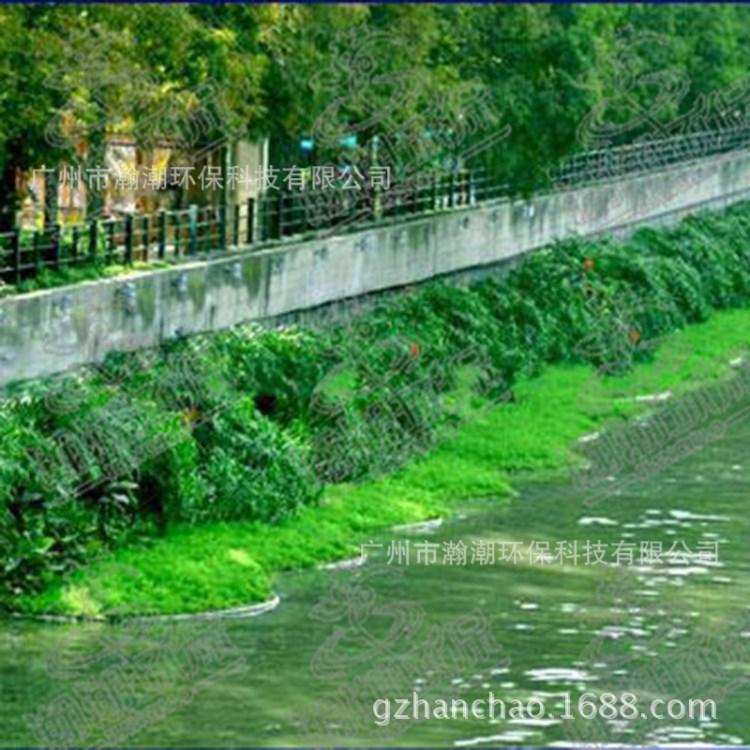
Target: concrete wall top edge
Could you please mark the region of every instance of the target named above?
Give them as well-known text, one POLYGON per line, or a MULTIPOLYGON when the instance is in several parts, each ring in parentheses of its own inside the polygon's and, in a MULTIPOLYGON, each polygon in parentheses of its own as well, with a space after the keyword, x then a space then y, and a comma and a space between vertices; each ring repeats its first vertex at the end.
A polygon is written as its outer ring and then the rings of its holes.
POLYGON ((195 258, 164 268, 136 272, 0 299, 0 385, 16 380, 44 376, 100 360, 112 347, 132 349, 155 346, 180 332, 195 333, 226 328, 245 322, 274 319, 332 303, 502 263, 561 239, 630 229, 648 223, 659 223, 688 211, 717 206, 750 197, 750 152, 682 164, 672 169, 513 200, 505 199, 407 218, 385 224, 371 224, 343 234, 321 233, 316 237, 240 249, 209 258, 195 258), (64 354, 50 353, 50 342, 65 342, 64 354))

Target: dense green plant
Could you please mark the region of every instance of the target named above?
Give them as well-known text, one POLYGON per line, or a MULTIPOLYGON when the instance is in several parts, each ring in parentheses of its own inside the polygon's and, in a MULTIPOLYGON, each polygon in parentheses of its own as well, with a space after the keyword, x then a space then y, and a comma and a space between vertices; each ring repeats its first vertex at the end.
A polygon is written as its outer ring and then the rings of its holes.
POLYGON ((103 364, 67 376, 13 387, 0 407, 0 529, 3 601, 7 604, 20 592, 36 589, 50 577, 101 550, 144 535, 165 534, 171 524, 242 519, 276 523, 317 499, 321 482, 350 482, 385 474, 438 442, 443 429, 466 417, 454 402, 457 391, 465 407, 485 399, 507 399, 517 378, 533 374, 549 361, 585 361, 615 376, 652 355, 654 342, 687 323, 705 320, 713 309, 750 302, 750 209, 745 203, 717 215, 692 217, 671 230, 640 230, 628 240, 568 240, 534 254, 502 276, 463 287, 436 282, 386 299, 363 316, 320 330, 289 328, 270 330, 251 324, 221 333, 178 340, 156 351, 110 355, 103 364), (48 469, 67 456, 77 465, 46 475, 37 459, 44 456, 48 469))
POLYGON ((228 412, 217 416, 197 429, 196 437, 203 453, 204 474, 211 489, 203 499, 193 501, 189 507, 185 503, 184 514, 191 520, 231 520, 244 518, 273 523, 295 512, 299 507, 314 502, 318 497, 296 445, 272 421, 256 413, 253 399, 245 399, 228 412))
POLYGON ((284 424, 295 418, 306 409, 313 390, 332 360, 331 353, 325 350, 325 342, 320 335, 313 331, 296 329, 267 330, 255 325, 248 325, 216 336, 212 348, 224 359, 223 371, 235 390, 241 394, 252 394, 261 412, 284 424))
POLYGON ((158 534, 162 536, 166 533, 168 524, 193 519, 194 508, 202 507, 210 489, 200 472, 201 466, 198 444, 190 433, 191 425, 173 422, 165 433, 163 445, 168 446, 143 464, 136 472, 138 510, 143 517, 152 520, 158 534))
POLYGON ((80 503, 73 502, 72 488, 61 480, 51 489, 38 483, 37 469, 29 459, 29 451, 47 449, 46 438, 3 403, 0 408, 0 547, 2 554, 0 561, 0 604, 6 603, 15 595, 40 586, 50 574, 59 573, 74 561, 82 559, 93 551, 89 541, 94 538, 97 524, 96 512, 80 503))

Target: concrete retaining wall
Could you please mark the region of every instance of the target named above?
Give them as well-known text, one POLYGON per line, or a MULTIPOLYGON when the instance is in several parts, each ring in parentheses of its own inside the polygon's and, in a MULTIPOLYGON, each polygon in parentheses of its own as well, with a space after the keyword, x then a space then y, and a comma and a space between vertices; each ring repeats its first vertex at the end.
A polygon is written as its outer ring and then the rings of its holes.
POLYGON ((207 261, 30 294, 0 301, 0 383, 52 374, 101 359, 109 350, 151 347, 177 335, 226 328, 242 322, 279 318, 342 300, 422 282, 437 276, 461 274, 490 267, 570 235, 589 236, 609 231, 622 236, 642 225, 672 222, 695 210, 720 207, 750 197, 750 154, 742 153, 700 161, 668 170, 571 191, 542 195, 527 201, 504 201, 475 208, 455 210, 345 234, 263 249, 250 249, 207 261))

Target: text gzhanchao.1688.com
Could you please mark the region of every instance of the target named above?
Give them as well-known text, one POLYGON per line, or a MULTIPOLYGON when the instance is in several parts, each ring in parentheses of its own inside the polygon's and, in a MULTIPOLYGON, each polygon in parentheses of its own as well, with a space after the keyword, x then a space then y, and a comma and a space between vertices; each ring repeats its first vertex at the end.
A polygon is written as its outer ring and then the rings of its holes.
POLYGON ((524 719, 569 721, 578 719, 591 720, 598 718, 606 720, 673 720, 698 718, 714 720, 716 716, 716 701, 709 699, 692 699, 686 700, 657 698, 650 701, 639 702, 638 695, 629 691, 619 696, 612 692, 594 693, 584 693, 574 702, 569 691, 559 694, 562 699, 562 710, 550 711, 540 698, 531 697, 525 700, 496 698, 492 691, 487 697, 469 701, 462 699, 422 699, 415 691, 409 698, 397 699, 379 699, 373 702, 374 722, 380 726, 385 726, 396 720, 444 719, 524 719))

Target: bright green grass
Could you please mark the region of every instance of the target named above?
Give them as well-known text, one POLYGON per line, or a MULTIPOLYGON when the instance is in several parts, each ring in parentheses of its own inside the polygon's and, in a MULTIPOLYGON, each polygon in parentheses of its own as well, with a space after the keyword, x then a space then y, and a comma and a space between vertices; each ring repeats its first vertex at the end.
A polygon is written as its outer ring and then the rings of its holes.
MULTIPOLYGON (((727 375, 727 351, 750 340, 750 309, 717 312, 709 322, 678 331, 651 362, 640 365, 628 376, 607 379, 602 391, 600 413, 592 414, 581 409, 579 392, 591 393, 592 367, 554 364, 538 377, 517 383, 514 402, 485 411, 475 422, 468 422, 453 438, 390 477, 355 488, 341 486, 328 489, 319 508, 308 508, 278 526, 241 522, 174 528, 166 539, 152 540, 119 550, 107 559, 135 567, 139 577, 119 576, 112 579, 111 606, 141 601, 149 611, 164 613, 191 612, 240 606, 270 598, 273 576, 280 571, 309 568, 317 564, 353 556, 374 533, 390 526, 446 515, 457 505, 473 498, 490 497, 506 503, 512 495, 511 480, 520 471, 536 477, 563 469, 561 448, 611 417, 626 418, 650 408, 632 403, 632 396, 669 390, 679 392, 727 375), (670 358, 670 351, 681 351, 681 359, 670 358), (705 368, 695 367, 701 361, 716 364, 705 368)), ((53 611, 94 614, 103 608, 75 579, 66 590, 61 583, 36 597, 25 598, 20 605, 27 612, 53 611)))

